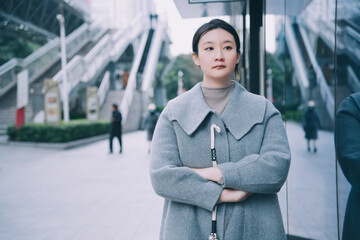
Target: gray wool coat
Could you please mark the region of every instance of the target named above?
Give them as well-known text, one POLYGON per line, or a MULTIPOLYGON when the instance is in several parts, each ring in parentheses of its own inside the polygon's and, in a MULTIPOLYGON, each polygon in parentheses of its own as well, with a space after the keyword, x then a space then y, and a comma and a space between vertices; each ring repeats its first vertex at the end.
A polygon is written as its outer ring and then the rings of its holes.
POLYGON ((285 181, 288 173, 290 162, 290 152, 284 126, 279 113, 272 104, 262 97, 248 92, 238 83, 234 81, 235 86, 231 97, 221 117, 205 103, 200 83, 187 92, 169 102, 160 117, 155 130, 150 158, 150 174, 153 187, 156 193, 165 198, 160 236, 161 240, 207 240, 211 230, 211 217, 212 211, 217 204, 217 232, 219 240, 255 239, 286 239, 277 194, 285 181), (215 144, 218 166, 222 173, 224 180, 223 186, 203 178, 189 168, 204 168, 212 166, 210 146, 210 126, 214 123, 221 128, 221 132, 215 134, 215 144), (254 193, 244 201, 237 203, 217 203, 224 187, 254 193))

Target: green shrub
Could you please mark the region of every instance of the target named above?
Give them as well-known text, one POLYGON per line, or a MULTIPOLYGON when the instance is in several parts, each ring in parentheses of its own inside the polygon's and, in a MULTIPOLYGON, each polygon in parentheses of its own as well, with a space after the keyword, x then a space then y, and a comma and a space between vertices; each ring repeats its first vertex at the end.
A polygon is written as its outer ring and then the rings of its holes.
POLYGON ((8 137, 9 135, 9 140, 13 141, 36 142, 61 143, 91 137, 103 134, 109 132, 109 122, 97 122, 79 121, 75 121, 68 124, 51 125, 49 124, 26 124, 18 129, 13 126, 8 127, 7 132, 8 137))
MULTIPOLYGON (((300 110, 297 110, 293 111, 287 111, 285 115, 286 117, 286 119, 290 119, 295 121, 297 122, 301 122, 302 120, 302 112, 300 110)), ((284 117, 283 118, 284 120, 284 117)))

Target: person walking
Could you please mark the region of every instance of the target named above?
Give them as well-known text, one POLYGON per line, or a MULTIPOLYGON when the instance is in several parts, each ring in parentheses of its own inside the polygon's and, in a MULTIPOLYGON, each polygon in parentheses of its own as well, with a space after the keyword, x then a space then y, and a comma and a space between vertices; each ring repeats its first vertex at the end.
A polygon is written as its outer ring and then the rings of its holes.
POLYGON ((348 198, 345 215, 342 238, 344 240, 360 239, 360 160, 360 92, 348 96, 341 104, 336 115, 335 141, 337 157, 338 161, 345 176, 351 185, 351 190, 348 198))
POLYGON ((147 140, 149 144, 148 148, 148 152, 150 153, 151 145, 152 140, 154 131, 159 117, 157 112, 156 111, 156 105, 152 103, 150 105, 149 103, 148 109, 149 111, 144 121, 144 125, 143 130, 144 128, 147 132, 147 140))
POLYGON ((122 147, 122 126, 121 124, 122 120, 122 116, 118 109, 118 105, 117 104, 113 104, 112 107, 112 114, 110 128, 109 146, 110 150, 109 153, 113 153, 113 138, 116 137, 117 137, 119 142, 120 148, 119 153, 122 153, 123 148, 122 147))
POLYGON ((317 152, 317 148, 316 141, 318 138, 318 130, 320 127, 320 122, 319 117, 315 109, 315 102, 311 100, 308 103, 308 107, 303 117, 302 123, 305 134, 305 137, 307 141, 307 148, 308 152, 311 152, 311 142, 312 142, 314 154, 315 153, 317 152))
POLYGON ((278 110, 265 98, 246 91, 244 87, 231 78, 240 60, 240 42, 236 30, 223 20, 215 19, 199 27, 193 38, 193 60, 203 71, 203 81, 195 85, 192 89, 170 101, 160 116, 154 134, 150 156, 150 175, 152 185, 156 193, 165 199, 160 236, 160 240, 205 239, 217 239, 221 240, 244 239, 254 240, 271 239, 286 239, 277 193, 287 178, 290 164, 290 151, 284 125, 278 110))

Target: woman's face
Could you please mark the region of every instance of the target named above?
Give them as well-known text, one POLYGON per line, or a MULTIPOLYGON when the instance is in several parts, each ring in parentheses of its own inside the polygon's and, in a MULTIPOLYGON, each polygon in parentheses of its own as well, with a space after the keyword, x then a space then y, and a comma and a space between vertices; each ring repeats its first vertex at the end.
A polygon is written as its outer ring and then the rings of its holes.
POLYGON ((234 37, 228 32, 220 28, 209 31, 204 34, 200 39, 198 46, 198 55, 193 54, 193 59, 196 65, 200 66, 204 75, 203 82, 209 84, 213 85, 226 84, 231 80, 231 76, 234 71, 236 65, 239 61, 240 55, 236 50, 236 45, 234 37))

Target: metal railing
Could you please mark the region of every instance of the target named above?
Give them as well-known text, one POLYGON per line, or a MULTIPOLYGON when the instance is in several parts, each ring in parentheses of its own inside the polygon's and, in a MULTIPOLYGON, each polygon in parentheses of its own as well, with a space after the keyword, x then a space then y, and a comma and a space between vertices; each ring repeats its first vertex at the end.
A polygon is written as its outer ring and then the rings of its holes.
POLYGON ((142 36, 140 42, 138 50, 134 60, 133 63, 130 73, 127 86, 121 103, 120 110, 122 114, 123 120, 122 122, 125 123, 126 120, 128 115, 129 109, 132 103, 133 99, 134 93, 136 90, 136 83, 137 73, 140 63, 145 47, 149 32, 145 31, 142 36))
MULTIPOLYGON (((39 49, 34 52, 24 59, 12 59, 0 67, 0 96, 2 95, 15 85, 17 81, 17 73, 26 68, 29 72, 29 84, 33 81, 46 71, 56 62, 60 59, 60 43, 58 38, 57 38, 50 41, 45 45, 39 49)), ((68 56, 72 56, 89 41, 89 36, 88 32, 89 26, 86 24, 84 24, 76 30, 67 37, 66 42, 68 50, 68 56)))
MULTIPOLYGON (((68 94, 72 93, 71 92, 80 81, 86 83, 93 79, 107 66, 110 61, 118 59, 131 41, 139 35, 144 30, 142 25, 137 23, 141 19, 141 15, 134 19, 133 24, 124 29, 120 29, 114 32, 110 32, 104 35, 100 40, 84 57, 78 55, 71 60, 67 65, 68 89, 68 94)), ((53 80, 59 83, 61 93, 62 95, 62 86, 63 72, 61 69, 53 78, 53 80)))

